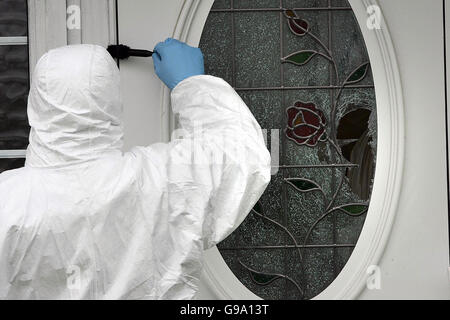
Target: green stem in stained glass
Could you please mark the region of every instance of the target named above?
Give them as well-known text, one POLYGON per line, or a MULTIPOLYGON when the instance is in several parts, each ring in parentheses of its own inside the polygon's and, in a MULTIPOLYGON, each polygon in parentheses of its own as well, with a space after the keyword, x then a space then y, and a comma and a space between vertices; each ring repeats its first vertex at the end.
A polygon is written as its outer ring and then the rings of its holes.
POLYGON ((330 61, 333 62, 332 58, 320 52, 319 52, 312 50, 303 50, 305 51, 301 51, 295 52, 287 56, 282 59, 282 63, 290 63, 296 65, 301 66, 306 64, 313 59, 316 55, 321 56, 330 61))
POLYGON ((296 240, 292 233, 289 231, 287 227, 276 221, 270 218, 255 210, 255 208, 253 208, 252 211, 253 213, 262 218, 268 221, 282 229, 286 234, 290 237, 297 249, 297 252, 300 260, 303 264, 303 258, 300 249, 296 240))
POLYGON ((347 204, 332 208, 328 210, 320 217, 319 217, 309 229, 304 240, 303 246, 304 245, 306 245, 313 230, 321 221, 331 214, 335 212, 343 212, 348 215, 355 217, 363 214, 367 211, 368 207, 368 205, 367 204, 359 203, 349 203, 351 204, 347 204))
POLYGON ((244 267, 249 273, 251 280, 257 284, 260 285, 264 286, 269 284, 278 279, 285 279, 293 284, 297 289, 301 295, 301 296, 305 296, 303 291, 295 280, 286 275, 280 274, 270 273, 260 272, 253 269, 244 264, 241 260, 238 260, 242 267, 244 267))

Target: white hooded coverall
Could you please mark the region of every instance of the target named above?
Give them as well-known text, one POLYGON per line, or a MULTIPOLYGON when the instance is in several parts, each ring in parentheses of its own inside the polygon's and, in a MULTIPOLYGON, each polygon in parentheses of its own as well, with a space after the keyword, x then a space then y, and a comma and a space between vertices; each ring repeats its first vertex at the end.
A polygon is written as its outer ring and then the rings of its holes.
POLYGON ((31 129, 25 167, 2 173, 0 179, 0 299, 190 299, 195 296, 202 267, 202 252, 227 237, 243 220, 262 194, 270 179, 270 158, 260 127, 240 97, 223 79, 206 75, 194 76, 181 81, 171 93, 172 107, 183 131, 168 144, 160 143, 145 147, 136 147, 124 154, 121 150, 123 137, 121 100, 118 68, 106 50, 96 45, 74 45, 51 50, 40 59, 34 73, 28 101, 28 115, 31 129))

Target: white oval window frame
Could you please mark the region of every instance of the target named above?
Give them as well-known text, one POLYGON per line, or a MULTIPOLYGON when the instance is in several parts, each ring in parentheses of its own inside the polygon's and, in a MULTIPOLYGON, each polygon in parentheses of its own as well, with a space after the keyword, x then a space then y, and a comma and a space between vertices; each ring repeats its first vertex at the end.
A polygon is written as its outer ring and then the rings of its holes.
MULTIPOLYGON (((378 131, 377 160, 373 190, 366 220, 355 248, 344 268, 333 282, 314 299, 355 299, 365 287, 370 266, 378 265, 386 246, 393 223, 400 195, 403 170, 404 148, 404 118, 401 80, 395 52, 387 26, 381 15, 379 28, 368 29, 367 24, 368 18, 373 11, 368 9, 372 6, 380 7, 376 0, 349 0, 362 32, 369 55, 374 79, 377 104, 378 131)), ((261 299, 242 284, 225 263, 218 249, 215 247, 205 252, 203 280, 213 294, 220 299, 261 299)), ((208 15, 214 0, 185 0, 174 31, 173 37, 187 42, 192 45, 198 45, 208 15)), ((167 139, 174 126, 174 119, 170 112, 170 92, 165 88, 162 96, 163 120, 170 124, 164 134, 167 139)))

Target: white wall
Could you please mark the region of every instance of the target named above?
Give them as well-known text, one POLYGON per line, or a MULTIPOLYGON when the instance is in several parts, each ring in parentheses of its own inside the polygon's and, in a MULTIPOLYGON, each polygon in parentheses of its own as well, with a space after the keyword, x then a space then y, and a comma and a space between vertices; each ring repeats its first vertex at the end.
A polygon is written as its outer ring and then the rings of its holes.
POLYGON ((406 141, 403 189, 398 210, 390 239, 380 265, 382 275, 381 290, 367 290, 362 293, 361 299, 450 299, 449 275, 448 271, 449 261, 448 221, 446 185, 446 161, 444 79, 443 38, 443 17, 441 0, 381 0, 380 4, 389 28, 396 52, 401 74, 405 107, 406 141))

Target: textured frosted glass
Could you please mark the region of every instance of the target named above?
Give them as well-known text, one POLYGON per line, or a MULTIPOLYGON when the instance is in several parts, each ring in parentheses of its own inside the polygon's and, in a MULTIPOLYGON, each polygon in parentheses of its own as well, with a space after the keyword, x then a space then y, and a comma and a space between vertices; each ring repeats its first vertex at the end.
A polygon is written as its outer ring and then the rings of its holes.
POLYGON ((279 0, 235 0, 233 1, 234 5, 234 8, 278 8, 279 6, 279 0))
POLYGON ((235 74, 236 86, 241 87, 264 87, 277 86, 281 85, 280 72, 281 65, 279 56, 280 48, 279 39, 280 35, 279 24, 279 14, 272 12, 237 12, 234 17, 236 34, 235 39, 236 46, 235 50, 236 76, 235 74))
MULTIPOLYGON (((321 7, 327 7, 328 5, 328 0, 283 0, 283 7, 286 8, 302 8, 321 7)), ((330 1, 334 1, 336 0, 332 0, 330 1)))

